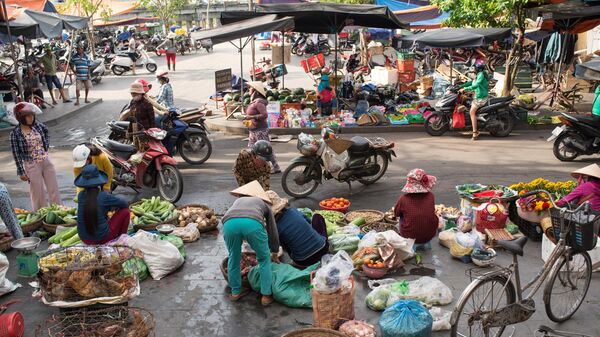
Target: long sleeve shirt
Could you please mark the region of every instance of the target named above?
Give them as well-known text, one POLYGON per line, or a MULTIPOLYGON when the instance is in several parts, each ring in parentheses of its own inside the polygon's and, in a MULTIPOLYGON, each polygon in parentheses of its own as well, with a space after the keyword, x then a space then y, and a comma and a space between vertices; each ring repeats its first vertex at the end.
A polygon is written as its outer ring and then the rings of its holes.
MULTIPOLYGON (((92 156, 92 164, 96 165, 99 171, 106 173, 108 177, 108 181, 103 187, 103 191, 110 191, 111 184, 113 177, 113 168, 112 164, 109 159, 104 153, 100 153, 100 154, 96 156, 92 156)), ((75 178, 80 174, 83 167, 73 169, 74 177, 75 178)), ((78 186, 76 190, 77 194, 83 190, 83 189, 78 186)))
POLYGON ((267 124, 268 115, 266 107, 268 103, 265 99, 258 98, 251 103, 246 110, 246 116, 250 117, 253 122, 253 126, 248 128, 249 130, 256 131, 260 130, 264 130, 268 128, 268 122, 267 124))
POLYGON ((314 230, 312 226, 306 219, 302 213, 295 208, 286 208, 277 221, 277 227, 281 244, 283 248, 290 256, 295 261, 302 261, 310 257, 323 248, 327 242, 326 238, 322 236, 314 230))
POLYGON ((165 105, 168 109, 175 108, 174 101, 174 96, 172 87, 170 83, 166 83, 160 86, 159 92, 156 98, 156 101, 161 104, 165 105))
POLYGON ((154 109, 152 105, 144 97, 138 101, 132 100, 130 104, 130 114, 135 118, 137 123, 147 130, 148 129, 155 127, 155 118, 154 109))
POLYGON ((573 191, 557 202, 557 206, 562 206, 569 202, 581 203, 583 201, 589 201, 593 210, 600 211, 600 181, 592 180, 579 185, 573 191))
POLYGON ((157 46, 157 50, 158 49, 164 48, 166 51, 166 53, 172 54, 176 54, 177 52, 177 46, 175 41, 173 40, 175 39, 167 39, 157 46))
MULTIPOLYGON (((32 160, 32 156, 29 150, 25 136, 19 125, 11 132, 10 137, 11 147, 13 156, 17 169, 17 175, 21 176, 25 175, 24 162, 32 160)), ((40 134, 44 151, 49 151, 49 140, 47 127, 41 123, 37 122, 33 124, 31 132, 36 132, 40 134)))
POLYGON ((15 240, 16 239, 20 239, 24 237, 21 227, 15 214, 10 196, 7 189, 4 184, 0 183, 0 217, 15 240))
POLYGON ((400 219, 400 234, 402 237, 415 239, 416 244, 426 243, 436 236, 439 220, 435 212, 435 204, 434 195, 430 192, 427 193, 417 193, 405 194, 400 197, 394 209, 395 216, 400 219))
POLYGON ((461 87, 468 91, 474 90, 476 99, 479 100, 487 99, 489 95, 489 83, 487 78, 483 71, 479 71, 475 80, 464 83, 461 87))
POLYGON ((277 226, 270 206, 261 199, 256 197, 240 197, 235 201, 222 218, 222 222, 224 223, 228 220, 234 218, 249 218, 259 221, 265 227, 268 237, 268 242, 271 252, 278 253, 280 245, 277 226))
POLYGON ((78 195, 77 226, 77 231, 79 236, 82 240, 98 242, 105 239, 109 232, 109 227, 107 213, 112 209, 118 209, 127 208, 128 204, 126 200, 103 191, 98 194, 97 201, 97 214, 98 218, 97 222, 97 226, 94 233, 89 233, 85 224, 84 218, 86 203, 86 190, 82 190, 78 195))

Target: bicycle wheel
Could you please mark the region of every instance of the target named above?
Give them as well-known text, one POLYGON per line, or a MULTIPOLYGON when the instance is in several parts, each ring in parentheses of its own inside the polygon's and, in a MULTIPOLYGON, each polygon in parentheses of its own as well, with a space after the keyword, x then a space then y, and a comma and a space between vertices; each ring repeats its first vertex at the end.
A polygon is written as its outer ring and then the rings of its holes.
POLYGON ((544 291, 544 300, 546 312, 549 318, 555 322, 563 322, 569 319, 578 309, 583 302, 587 293, 591 281, 592 265, 588 252, 576 252, 571 250, 558 261, 550 275, 544 291))
POLYGON ((492 310, 497 310, 506 306, 516 301, 516 297, 514 285, 504 277, 497 275, 477 282, 474 286, 470 285, 466 293, 462 295, 454 310, 453 315, 457 318, 452 325, 451 332, 451 337, 501 337, 506 327, 487 327, 483 324, 484 319, 488 319, 492 310))

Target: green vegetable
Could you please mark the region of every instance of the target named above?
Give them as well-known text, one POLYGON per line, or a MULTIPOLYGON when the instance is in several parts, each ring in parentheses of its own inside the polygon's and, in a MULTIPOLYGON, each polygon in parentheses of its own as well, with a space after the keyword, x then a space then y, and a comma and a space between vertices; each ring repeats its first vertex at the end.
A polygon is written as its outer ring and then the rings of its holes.
POLYGON ((358 217, 356 218, 347 225, 354 225, 358 227, 362 226, 366 224, 366 220, 362 217, 358 217))
POLYGON ((61 242, 61 247, 69 247, 76 244, 79 241, 81 241, 78 234, 75 234, 75 235, 67 240, 61 242))
POLYGON ((300 88, 297 88, 293 90, 293 94, 297 96, 301 96, 305 95, 305 92, 303 88, 299 87, 300 88))
POLYGON ((66 229, 50 237, 48 241, 51 243, 59 243, 67 238, 69 238, 73 236, 73 235, 77 233, 77 227, 73 227, 73 228, 66 229))

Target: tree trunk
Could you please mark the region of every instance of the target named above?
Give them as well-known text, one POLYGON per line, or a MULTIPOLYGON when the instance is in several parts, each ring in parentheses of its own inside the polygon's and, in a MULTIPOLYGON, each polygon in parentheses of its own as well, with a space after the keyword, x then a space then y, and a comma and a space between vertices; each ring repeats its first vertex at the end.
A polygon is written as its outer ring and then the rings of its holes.
POLYGON ((93 30, 93 25, 91 30, 89 26, 88 25, 87 31, 88 45, 90 49, 92 57, 92 59, 94 59, 96 58, 95 49, 94 37, 93 30))
POLYGON ((518 30, 517 40, 514 44, 506 60, 505 69, 505 80, 502 92, 502 96, 508 96, 512 90, 514 86, 514 82, 518 71, 518 66, 521 59, 524 41, 524 29, 519 26, 518 30))

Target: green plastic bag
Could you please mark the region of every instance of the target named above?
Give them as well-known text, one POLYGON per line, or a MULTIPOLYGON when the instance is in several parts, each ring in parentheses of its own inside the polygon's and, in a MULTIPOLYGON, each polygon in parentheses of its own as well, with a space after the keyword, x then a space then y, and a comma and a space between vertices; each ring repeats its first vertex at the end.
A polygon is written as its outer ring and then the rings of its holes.
POLYGON ((138 277, 139 281, 143 281, 145 279, 149 276, 149 271, 147 266, 142 258, 137 257, 133 257, 123 263, 123 271, 124 275, 130 275, 136 273, 138 277))
MULTIPOLYGON (((310 292, 310 273, 316 269, 321 263, 317 263, 303 270, 299 270, 288 264, 278 263, 272 263, 272 290, 273 296, 276 301, 289 307, 298 308, 312 308, 312 298, 310 292)), ((255 292, 260 292, 260 279, 259 266, 255 266, 249 272, 248 277, 251 287, 255 292)))
POLYGON ((174 245, 176 247, 177 247, 183 258, 185 259, 187 254, 185 249, 183 240, 179 237, 175 235, 169 234, 167 235, 161 234, 159 239, 167 241, 174 245))

